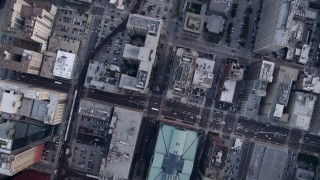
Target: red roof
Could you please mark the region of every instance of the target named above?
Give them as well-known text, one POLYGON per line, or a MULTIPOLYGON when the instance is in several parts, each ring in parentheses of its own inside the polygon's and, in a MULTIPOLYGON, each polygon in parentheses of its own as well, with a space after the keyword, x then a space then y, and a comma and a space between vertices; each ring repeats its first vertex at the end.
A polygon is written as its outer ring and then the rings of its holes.
POLYGON ((26 178, 27 176, 27 179, 34 180, 50 180, 50 174, 42 172, 36 171, 37 170, 28 169, 30 170, 26 170, 19 173, 12 178, 14 180, 26 180, 26 178))

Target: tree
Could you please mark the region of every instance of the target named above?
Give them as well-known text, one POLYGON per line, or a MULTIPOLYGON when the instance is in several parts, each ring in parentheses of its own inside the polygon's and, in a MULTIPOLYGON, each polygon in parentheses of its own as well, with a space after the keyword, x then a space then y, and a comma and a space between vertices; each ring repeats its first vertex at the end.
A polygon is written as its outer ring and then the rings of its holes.
POLYGON ((146 13, 147 12, 143 11, 142 10, 141 15, 145 15, 146 13))

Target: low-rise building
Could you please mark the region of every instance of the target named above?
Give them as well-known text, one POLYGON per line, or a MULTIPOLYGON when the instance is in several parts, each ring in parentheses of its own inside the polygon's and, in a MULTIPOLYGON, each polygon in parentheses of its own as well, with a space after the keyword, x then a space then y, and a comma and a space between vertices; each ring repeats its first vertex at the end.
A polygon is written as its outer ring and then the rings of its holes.
POLYGON ((158 180, 171 178, 174 179, 178 179, 189 180, 191 176, 192 171, 198 144, 199 140, 200 134, 196 132, 167 125, 161 123, 158 135, 154 154, 150 165, 147 180, 158 180))
POLYGON ((209 10, 219 14, 227 14, 230 9, 232 6, 233 0, 211 0, 209 6, 209 10))
POLYGON ((201 34, 203 29, 204 20, 204 16, 203 16, 196 14, 188 12, 187 11, 184 22, 183 30, 189 32, 196 34, 201 34))
POLYGON ((5 68, 21 72, 27 73, 34 74, 38 75, 40 72, 43 56, 43 55, 37 52, 24 49, 18 47, 10 46, 2 44, 1 46, 0 44, 0 67, 5 68))
POLYGON ((180 47, 176 52, 175 60, 177 64, 175 68, 174 75, 172 79, 172 83, 169 87, 169 89, 167 92, 167 98, 178 100, 183 103, 189 103, 195 105, 204 105, 205 99, 208 89, 210 89, 213 83, 214 76, 213 73, 215 62, 214 60, 202 58, 198 57, 198 52, 194 51, 189 51, 180 47))
POLYGON ((216 98, 219 101, 227 103, 233 104, 237 103, 237 93, 236 89, 238 89, 241 84, 239 83, 243 78, 244 71, 244 67, 240 65, 235 62, 227 62, 224 68, 223 75, 220 80, 220 81, 216 98))
POLYGON ((304 169, 300 168, 297 168, 295 174, 294 180, 313 180, 315 176, 315 173, 309 170, 304 169))
POLYGON ((128 60, 138 62, 139 64, 138 72, 136 78, 122 73, 120 81, 119 87, 124 89, 136 91, 143 93, 146 93, 148 89, 150 76, 152 72, 152 68, 156 60, 156 56, 157 48, 159 40, 161 34, 162 24, 163 24, 162 20, 136 14, 130 14, 129 19, 127 25, 127 29, 130 35, 138 35, 146 37, 143 47, 138 47, 130 44, 126 44, 123 53, 123 57, 128 60))
POLYGON ((84 86, 88 88, 92 88, 108 92, 115 92, 117 89, 118 81, 120 78, 120 69, 118 66, 107 64, 101 62, 95 61, 90 61, 85 82, 84 86))
POLYGON ((7 119, 13 119, 18 120, 28 118, 48 124, 53 125, 61 123, 62 120, 67 98, 67 94, 55 91, 39 88, 31 85, 21 84, 14 82, 0 80, 0 109, 1 117, 5 117, 7 119))
POLYGON ((248 180, 261 179, 282 179, 284 174, 284 170, 286 166, 286 161, 288 153, 288 150, 275 147, 272 147, 252 142, 249 146, 248 152, 248 156, 246 160, 247 162, 245 165, 244 169, 243 178, 248 180))
POLYGON ((289 122, 293 127, 301 129, 307 131, 309 130, 311 119, 312 117, 317 96, 301 92, 296 91, 291 93, 290 99, 288 107, 289 115, 289 122))
POLYGON ((137 140, 143 115, 143 113, 141 112, 130 110, 123 108, 115 107, 111 121, 110 126, 109 134, 113 135, 112 136, 111 143, 109 148, 108 155, 102 159, 99 175, 100 179, 111 179, 116 180, 129 179, 129 177, 137 140))
POLYGON ((77 57, 76 54, 60 51, 58 51, 53 71, 53 76, 62 78, 67 79, 72 79, 74 72, 77 59, 75 58, 77 57))
POLYGON ((208 31, 209 32, 218 34, 222 32, 224 27, 225 22, 225 18, 224 20, 223 16, 218 16, 220 15, 211 14, 213 15, 209 15, 207 19, 207 23, 206 27, 208 31))
POLYGON ((225 162, 227 157, 228 151, 228 147, 224 145, 224 142, 220 137, 216 136, 208 136, 207 139, 201 161, 200 162, 200 173, 202 180, 221 179, 223 176, 223 169, 225 166, 225 162))
POLYGON ((313 74, 306 72, 301 72, 299 78, 298 83, 297 81, 297 86, 296 86, 298 90, 306 91, 317 94, 320 94, 320 77, 314 74, 313 74))
POLYGON ((71 168, 97 177, 98 179, 101 166, 101 159, 106 158, 111 139, 112 138, 109 133, 112 114, 113 112, 113 107, 110 106, 101 102, 91 100, 87 99, 81 99, 79 105, 77 112, 77 123, 75 128, 76 130, 76 137, 71 144, 70 151, 71 158, 74 160, 70 164, 71 168))

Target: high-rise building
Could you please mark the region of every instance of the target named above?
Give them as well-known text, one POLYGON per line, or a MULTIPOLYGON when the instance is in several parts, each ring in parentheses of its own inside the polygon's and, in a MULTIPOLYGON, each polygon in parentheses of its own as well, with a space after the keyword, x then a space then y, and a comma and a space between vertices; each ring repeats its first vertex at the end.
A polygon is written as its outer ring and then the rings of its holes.
POLYGON ((240 113, 243 116, 254 118, 256 118, 258 114, 258 111, 260 106, 260 102, 262 97, 266 96, 267 92, 267 85, 273 81, 273 76, 274 68, 275 64, 273 62, 265 61, 259 61, 252 63, 249 68, 247 75, 245 79, 246 86, 245 87, 245 91, 243 92, 240 113))
POLYGON ((263 2, 261 20, 259 21, 257 33, 257 37, 255 43, 254 52, 265 54, 273 52, 285 47, 287 47, 291 44, 295 43, 302 40, 302 34, 304 26, 303 20, 304 20, 306 16, 307 6, 307 1, 295 0, 267 0, 263 2))
POLYGON ((7 1, 5 18, 7 19, 7 23, 2 24, 5 31, 13 32, 17 35, 34 41, 39 43, 42 45, 41 52, 45 51, 47 47, 47 42, 51 34, 54 18, 57 12, 57 7, 52 4, 46 3, 38 2, 33 5, 29 4, 23 0, 11 0, 7 1))
POLYGON ((57 132, 57 124, 61 123, 62 118, 66 104, 67 94, 49 90, 43 89, 29 85, 21 84, 14 82, 1 80, 0 83, 0 165, 0 174, 11 176, 39 161, 42 157, 43 145, 46 141, 52 139, 57 132))

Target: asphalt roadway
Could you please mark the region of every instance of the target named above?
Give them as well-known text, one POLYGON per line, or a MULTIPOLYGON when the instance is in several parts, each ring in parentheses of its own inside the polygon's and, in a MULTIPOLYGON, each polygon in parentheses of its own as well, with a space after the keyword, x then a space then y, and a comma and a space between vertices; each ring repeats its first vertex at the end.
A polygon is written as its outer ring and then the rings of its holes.
POLYGON ((291 148, 295 150, 299 149, 300 144, 299 140, 300 141, 302 133, 300 130, 296 129, 292 129, 290 134, 288 146, 290 147, 288 148, 291 148))
POLYGON ((96 100, 108 102, 114 104, 140 110, 143 110, 146 99, 146 97, 144 96, 133 96, 129 95, 115 94, 97 90, 90 89, 87 94, 87 97, 92 99, 96 99, 96 100))
POLYGON ((276 126, 260 122, 250 119, 250 120, 242 118, 239 118, 237 124, 235 133, 238 134, 245 136, 247 138, 254 138, 259 140, 266 141, 277 144, 284 145, 286 144, 286 138, 289 134, 289 129, 276 126))
POLYGON ((304 151, 320 154, 320 140, 319 136, 318 136, 311 134, 305 134, 303 141, 303 143, 301 145, 301 150, 304 151))
POLYGON ((24 83, 31 84, 29 85, 37 86, 53 90, 57 91, 62 92, 68 93, 70 89, 71 85, 71 83, 66 80, 65 81, 61 80, 59 80, 51 79, 35 75, 31 74, 24 73, 13 71, 12 72, 9 76, 10 76, 9 79, 14 81, 18 81, 24 83))

